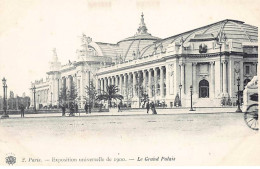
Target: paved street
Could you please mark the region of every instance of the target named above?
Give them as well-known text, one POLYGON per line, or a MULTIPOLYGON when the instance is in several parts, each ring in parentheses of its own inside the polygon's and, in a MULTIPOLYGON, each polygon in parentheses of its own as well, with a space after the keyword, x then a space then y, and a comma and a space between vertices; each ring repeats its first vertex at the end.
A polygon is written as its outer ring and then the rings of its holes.
POLYGON ((191 112, 184 110, 179 110, 179 113, 163 113, 156 115, 146 114, 142 112, 122 112, 121 115, 112 115, 118 112, 110 112, 110 114, 102 115, 90 114, 92 115, 77 117, 58 117, 58 113, 51 117, 42 117, 34 115, 23 119, 13 116, 9 119, 0 120, 0 138, 1 156, 0 163, 5 163, 3 161, 5 154, 12 153, 16 155, 18 165, 41 165, 45 164, 58 165, 68 165, 67 162, 59 163, 51 158, 84 158, 103 157, 101 158, 111 157, 113 162, 78 162, 73 165, 101 165, 105 164, 110 165, 124 165, 128 164, 145 165, 216 165, 223 164, 227 165, 236 164, 240 165, 259 164, 259 146, 259 138, 257 132, 249 129, 244 122, 243 118, 243 114, 239 113, 222 112, 218 113, 196 113, 188 114, 191 112), (42 162, 28 162, 29 157, 41 158, 42 162), (22 157, 26 159, 26 163, 21 162, 22 157), (150 161, 158 158, 159 156, 159 161, 150 161))

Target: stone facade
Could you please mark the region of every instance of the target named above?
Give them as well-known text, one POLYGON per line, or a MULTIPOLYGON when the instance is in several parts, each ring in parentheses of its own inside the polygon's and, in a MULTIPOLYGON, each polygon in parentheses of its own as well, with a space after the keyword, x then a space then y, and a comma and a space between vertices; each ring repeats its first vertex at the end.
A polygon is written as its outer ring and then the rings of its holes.
POLYGON ((173 107, 175 99, 177 95, 181 98, 182 106, 190 106, 190 86, 193 86, 193 104, 198 107, 203 106, 220 106, 223 98, 229 99, 231 103, 235 103, 237 96, 237 79, 239 76, 242 89, 257 73, 258 57, 258 28, 254 26, 248 25, 243 22, 234 20, 225 20, 186 32, 164 39, 157 38, 149 34, 142 14, 140 24, 136 34, 133 36, 120 41, 116 44, 112 44, 95 42, 83 35, 83 40, 81 48, 78 52, 78 58, 73 62, 62 66, 58 59, 55 50, 49 73, 47 72, 49 76, 46 82, 36 82, 31 84, 36 86, 36 91, 45 104, 58 104, 58 95, 61 87, 66 87, 70 88, 73 82, 78 92, 80 106, 82 108, 86 94, 85 87, 91 80, 99 91, 106 91, 106 86, 113 84, 119 87, 120 92, 124 97, 124 103, 131 103, 132 107, 140 107, 140 91, 147 93, 150 101, 158 103, 164 103, 169 107, 173 107))

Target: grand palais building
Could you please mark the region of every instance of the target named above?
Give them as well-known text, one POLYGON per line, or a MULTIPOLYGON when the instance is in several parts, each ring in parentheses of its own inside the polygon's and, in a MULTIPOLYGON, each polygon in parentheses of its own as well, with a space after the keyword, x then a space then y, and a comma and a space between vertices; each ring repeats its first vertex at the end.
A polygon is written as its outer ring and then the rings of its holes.
MULTIPOLYGON (((32 87, 36 86, 36 108, 39 104, 46 105, 58 105, 60 89, 66 87, 69 91, 74 83, 78 94, 78 103, 80 108, 83 108, 87 96, 86 87, 90 81, 94 84, 99 93, 106 90, 106 86, 112 84, 118 86, 120 94, 124 96, 123 102, 131 105, 131 107, 139 107, 140 95, 141 90, 149 95, 149 100, 158 103, 164 103, 169 107, 173 107, 175 99, 177 95, 181 98, 182 106, 186 107, 190 106, 191 95, 190 88, 192 84, 193 98, 193 105, 198 107, 203 106, 220 106, 222 97, 230 98, 231 102, 235 102, 237 98, 237 79, 240 78, 240 88, 242 89, 253 77, 257 75, 258 55, 258 27, 246 24, 242 21, 228 19, 221 21, 163 39, 153 36, 149 33, 142 13, 140 23, 136 34, 127 38, 121 40, 115 44, 95 41, 83 34, 81 38, 81 46, 76 50, 76 54, 75 60, 63 65, 59 61, 59 56, 54 48, 49 70, 47 73, 47 78, 32 82, 32 87)), ((32 101, 31 105, 34 106, 33 90, 31 94, 32 101)))

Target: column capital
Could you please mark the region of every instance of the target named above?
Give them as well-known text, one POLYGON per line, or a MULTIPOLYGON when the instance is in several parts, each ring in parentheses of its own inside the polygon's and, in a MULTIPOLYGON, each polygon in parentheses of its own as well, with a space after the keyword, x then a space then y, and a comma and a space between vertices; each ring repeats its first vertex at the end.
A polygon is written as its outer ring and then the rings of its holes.
POLYGON ((210 65, 214 65, 215 63, 215 61, 212 61, 211 60, 210 65))
POLYGON ((186 64, 182 62, 178 64, 180 65, 178 66, 184 66, 186 64))
POLYGON ((192 62, 192 65, 195 66, 199 63, 197 62, 192 62))
POLYGON ((223 60, 222 62, 223 64, 227 64, 229 62, 227 60, 223 60))
POLYGON ((167 66, 163 65, 159 67, 162 69, 165 69, 166 67, 167 66))

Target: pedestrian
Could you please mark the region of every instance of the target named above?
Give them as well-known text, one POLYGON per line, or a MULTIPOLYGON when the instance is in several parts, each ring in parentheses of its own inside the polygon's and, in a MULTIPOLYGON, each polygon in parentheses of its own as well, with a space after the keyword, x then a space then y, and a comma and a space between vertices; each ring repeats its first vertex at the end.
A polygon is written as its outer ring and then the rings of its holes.
POLYGON ((66 116, 65 115, 66 108, 64 104, 61 105, 62 112, 62 116, 66 116))
POLYGON ((70 106, 70 112, 69 116, 75 116, 74 113, 74 109, 75 111, 74 107, 74 103, 71 103, 70 106))
POLYGON ((89 114, 91 114, 91 111, 92 105, 88 105, 89 109, 89 114))
POLYGON ((149 100, 146 104, 147 114, 149 113, 150 107, 149 100))
POLYGON ((118 112, 122 112, 121 108, 122 104, 122 101, 120 101, 120 103, 118 105, 118 112))
POLYGON ((21 118, 24 118, 24 110, 25 108, 23 104, 20 105, 21 114, 21 118))
POLYGON ((86 103, 84 108, 86 113, 87 115, 88 113, 88 104, 86 103))
POLYGON ((155 105, 152 101, 151 106, 152 114, 157 114, 155 107, 155 105))
POLYGON ((76 102, 75 106, 75 110, 77 114, 78 112, 78 106, 76 102))

